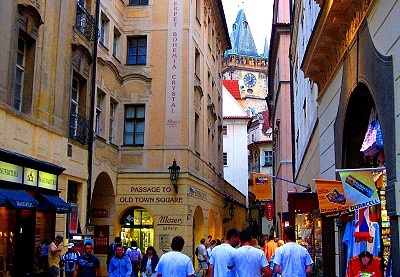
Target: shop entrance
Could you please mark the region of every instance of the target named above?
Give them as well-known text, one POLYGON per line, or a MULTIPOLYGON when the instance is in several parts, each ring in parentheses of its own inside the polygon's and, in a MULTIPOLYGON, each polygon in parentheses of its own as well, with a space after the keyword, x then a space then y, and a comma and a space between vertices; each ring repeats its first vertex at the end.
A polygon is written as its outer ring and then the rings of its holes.
POLYGON ((141 249, 142 253, 150 246, 154 246, 154 220, 149 211, 141 207, 136 206, 131 208, 124 213, 120 220, 120 234, 122 245, 125 247, 131 247, 133 241, 136 241, 138 247, 141 249))

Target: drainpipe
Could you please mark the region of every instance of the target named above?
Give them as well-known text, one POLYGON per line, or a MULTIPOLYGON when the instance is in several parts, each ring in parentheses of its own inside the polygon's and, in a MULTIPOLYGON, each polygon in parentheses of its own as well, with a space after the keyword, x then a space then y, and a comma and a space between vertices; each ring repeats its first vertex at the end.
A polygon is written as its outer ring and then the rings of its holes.
MULTIPOLYGON (((290 52, 290 47, 289 50, 289 54, 290 76, 290 102, 291 108, 290 106, 291 114, 291 119, 292 141, 292 169, 293 181, 297 180, 296 179, 295 172, 296 172, 295 167, 296 169, 295 144, 296 137, 295 128, 294 107, 294 99, 293 78, 293 71, 292 56, 290 52)), ((290 46, 292 42, 293 29, 292 27, 293 25, 293 12, 294 14, 293 8, 292 1, 290 1, 290 29, 291 27, 290 36, 290 46)))
POLYGON ((96 0, 96 6, 95 13, 96 11, 95 24, 95 29, 93 51, 92 58, 93 60, 91 90, 90 118, 89 119, 89 132, 88 155, 88 172, 87 195, 87 199, 86 222, 86 226, 91 225, 90 217, 91 205, 92 176, 93 166, 93 153, 94 131, 95 103, 96 90, 97 68, 97 63, 98 41, 98 28, 100 17, 100 0, 96 0))

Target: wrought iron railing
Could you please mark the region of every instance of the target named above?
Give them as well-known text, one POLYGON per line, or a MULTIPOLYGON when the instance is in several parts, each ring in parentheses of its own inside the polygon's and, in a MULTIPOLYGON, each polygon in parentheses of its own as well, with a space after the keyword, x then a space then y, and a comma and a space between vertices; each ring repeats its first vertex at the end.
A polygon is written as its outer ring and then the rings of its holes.
POLYGON ((86 118, 82 117, 75 113, 71 113, 70 116, 70 120, 69 137, 74 140, 84 145, 88 144, 90 140, 94 137, 93 132, 90 128, 90 122, 86 118))
POLYGON ((95 20, 93 16, 85 9, 84 2, 82 1, 78 1, 77 4, 76 25, 76 27, 79 31, 83 33, 86 38, 91 41, 93 41, 95 37, 96 26, 95 25, 95 20))

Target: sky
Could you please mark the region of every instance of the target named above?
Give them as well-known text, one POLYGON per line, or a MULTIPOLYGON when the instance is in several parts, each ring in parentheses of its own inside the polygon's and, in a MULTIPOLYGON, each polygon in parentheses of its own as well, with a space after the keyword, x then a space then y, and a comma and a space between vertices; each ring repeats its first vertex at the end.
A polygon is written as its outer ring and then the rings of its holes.
POLYGON ((272 13, 273 0, 222 0, 223 6, 228 28, 230 34, 232 29, 232 25, 235 21, 238 13, 240 9, 244 9, 256 46, 258 54, 264 53, 263 52, 265 41, 266 36, 269 44, 270 39, 272 23, 272 13))

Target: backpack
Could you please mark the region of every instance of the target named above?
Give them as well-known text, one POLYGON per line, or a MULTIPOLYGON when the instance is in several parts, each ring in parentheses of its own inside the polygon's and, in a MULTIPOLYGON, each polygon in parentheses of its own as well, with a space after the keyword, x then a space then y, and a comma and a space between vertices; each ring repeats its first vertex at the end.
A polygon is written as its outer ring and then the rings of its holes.
POLYGON ((130 247, 131 251, 129 253, 129 257, 132 263, 140 262, 139 261, 140 255, 138 251, 137 252, 137 247, 130 247))

